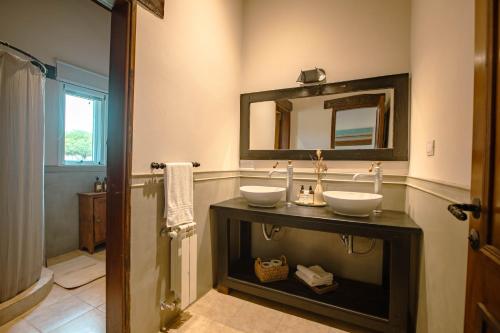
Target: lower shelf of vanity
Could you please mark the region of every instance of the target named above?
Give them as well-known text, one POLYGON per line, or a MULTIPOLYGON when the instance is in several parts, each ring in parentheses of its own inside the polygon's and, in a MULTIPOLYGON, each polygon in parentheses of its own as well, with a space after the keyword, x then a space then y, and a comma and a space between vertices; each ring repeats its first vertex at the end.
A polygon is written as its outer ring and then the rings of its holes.
POLYGON ((356 315, 360 315, 387 322, 389 314, 389 290, 378 285, 337 277, 334 279, 339 283, 339 287, 333 292, 321 295, 316 294, 307 287, 292 276, 294 270, 291 270, 288 280, 266 283, 261 283, 255 275, 253 267, 253 260, 239 260, 229 265, 229 270, 227 280, 227 287, 245 292, 248 292, 247 288, 252 288, 255 294, 262 297, 278 301, 282 301, 283 297, 288 298, 288 304, 295 306, 304 305, 308 307, 316 305, 328 312, 334 310, 345 312, 351 312, 356 315))

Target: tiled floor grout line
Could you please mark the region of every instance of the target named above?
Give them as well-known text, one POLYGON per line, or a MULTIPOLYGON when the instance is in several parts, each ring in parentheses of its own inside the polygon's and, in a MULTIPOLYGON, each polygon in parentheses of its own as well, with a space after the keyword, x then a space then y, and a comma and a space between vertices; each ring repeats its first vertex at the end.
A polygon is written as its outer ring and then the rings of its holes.
POLYGON ((93 308, 86 311, 69 321, 55 327, 46 333, 50 333, 54 331, 55 331, 61 327, 67 325, 72 322, 80 318, 80 317, 85 315, 91 311, 95 309, 93 308))

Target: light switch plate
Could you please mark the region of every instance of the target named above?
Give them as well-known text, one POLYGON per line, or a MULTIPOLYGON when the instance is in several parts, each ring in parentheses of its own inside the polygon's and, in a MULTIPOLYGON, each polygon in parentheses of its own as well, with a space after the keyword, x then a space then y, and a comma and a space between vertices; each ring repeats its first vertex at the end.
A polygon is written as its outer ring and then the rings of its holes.
POLYGON ((427 156, 434 156, 435 152, 435 140, 431 140, 433 141, 428 141, 426 145, 426 150, 427 156))

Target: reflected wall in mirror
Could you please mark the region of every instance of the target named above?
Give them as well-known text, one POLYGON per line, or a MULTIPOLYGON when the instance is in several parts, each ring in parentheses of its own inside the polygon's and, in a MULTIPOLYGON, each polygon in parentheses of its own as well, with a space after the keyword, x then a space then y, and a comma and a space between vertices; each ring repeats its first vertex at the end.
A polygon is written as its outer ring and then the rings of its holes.
POLYGON ((392 148, 392 120, 393 106, 392 101, 394 93, 393 89, 381 89, 358 92, 288 99, 279 99, 272 101, 255 102, 250 104, 250 150, 264 150, 287 149, 297 150, 328 149, 359 149, 392 148))
POLYGON ((291 88, 245 94, 241 95, 241 131, 240 154, 242 159, 307 159, 315 149, 323 149, 326 159, 383 160, 407 160, 408 154, 408 73, 306 87, 291 88))

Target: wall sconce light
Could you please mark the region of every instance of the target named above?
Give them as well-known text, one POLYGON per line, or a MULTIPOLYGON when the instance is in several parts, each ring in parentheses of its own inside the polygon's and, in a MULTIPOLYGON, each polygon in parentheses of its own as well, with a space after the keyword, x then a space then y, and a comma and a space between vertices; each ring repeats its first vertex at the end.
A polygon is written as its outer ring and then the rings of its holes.
POLYGON ((298 77, 296 82, 297 82, 302 85, 312 85, 324 83, 326 82, 326 73, 324 69, 320 68, 314 68, 316 69, 308 70, 301 70, 299 77, 298 77))

